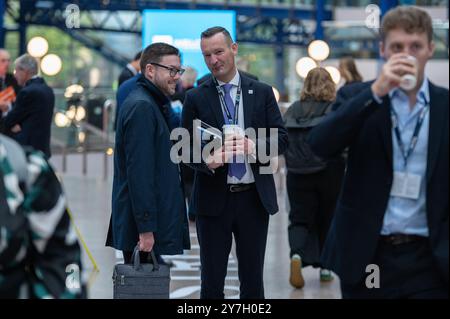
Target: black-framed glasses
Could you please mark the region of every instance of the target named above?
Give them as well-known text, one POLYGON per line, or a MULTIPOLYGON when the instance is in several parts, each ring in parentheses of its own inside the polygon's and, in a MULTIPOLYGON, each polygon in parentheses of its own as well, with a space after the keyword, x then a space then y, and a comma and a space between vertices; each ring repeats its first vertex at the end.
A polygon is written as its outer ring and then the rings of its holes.
POLYGON ((169 70, 169 74, 171 77, 175 77, 178 73, 181 76, 185 71, 185 69, 179 69, 163 65, 158 63, 152 62, 150 64, 158 66, 166 69, 169 70))

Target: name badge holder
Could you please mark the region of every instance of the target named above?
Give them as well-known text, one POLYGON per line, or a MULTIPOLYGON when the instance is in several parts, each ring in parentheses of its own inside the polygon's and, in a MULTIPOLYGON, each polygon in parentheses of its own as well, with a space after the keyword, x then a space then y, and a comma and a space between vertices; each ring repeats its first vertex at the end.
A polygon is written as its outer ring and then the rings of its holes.
POLYGON ((412 199, 418 199, 420 194, 421 179, 423 178, 420 175, 407 172, 407 165, 409 157, 413 152, 417 144, 418 136, 427 112, 429 108, 429 103, 427 102, 420 114, 418 119, 407 151, 405 151, 405 147, 401 137, 401 135, 398 124, 398 116, 393 108, 391 106, 391 116, 392 124, 397 142, 404 161, 404 172, 394 171, 393 185, 392 186, 390 195, 396 197, 412 199))

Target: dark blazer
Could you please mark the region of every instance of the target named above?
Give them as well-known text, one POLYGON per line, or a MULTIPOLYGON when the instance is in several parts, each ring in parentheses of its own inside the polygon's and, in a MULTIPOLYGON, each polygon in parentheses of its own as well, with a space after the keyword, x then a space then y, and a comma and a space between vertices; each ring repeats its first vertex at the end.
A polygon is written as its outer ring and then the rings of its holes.
POLYGON ((114 175, 112 197, 112 215, 106 244, 120 250, 132 252, 137 243, 140 233, 149 232, 154 232, 155 241, 154 250, 156 254, 165 254, 170 255, 183 253, 183 249, 189 249, 189 236, 185 202, 179 172, 178 165, 172 162, 170 155, 172 144, 170 133, 164 114, 164 108, 170 107, 169 101, 155 85, 141 75, 137 83, 137 88, 131 92, 122 105, 117 124, 114 159, 114 175))
POLYGON ((135 76, 135 74, 127 67, 125 67, 121 72, 118 79, 118 87, 120 87, 122 83, 123 83, 129 79, 135 76))
MULTIPOLYGON (((263 83, 255 81, 245 76, 240 73, 243 98, 245 128, 254 128, 257 132, 257 128, 278 128, 278 155, 282 154, 287 147, 288 140, 287 133, 284 127, 280 111, 276 101, 271 87, 263 83)), ((196 170, 194 184, 191 199, 192 210, 201 215, 217 216, 222 213, 226 203, 228 166, 225 165, 216 169, 214 174, 207 168, 205 163, 196 164, 186 163, 196 170)), ((211 78, 201 86, 187 91, 182 113, 182 126, 188 129, 192 137, 193 119, 199 119, 221 130, 224 123, 224 117, 216 88, 211 78)), ((275 186, 272 174, 260 174, 260 167, 266 165, 258 161, 251 165, 255 180, 257 190, 264 207, 269 214, 275 214, 278 210, 275 186)), ((276 141, 269 139, 269 129, 266 136, 257 136, 257 149, 265 144, 267 152, 270 148, 270 144, 276 141)))
POLYGON ((2 129, 5 134, 10 136, 22 145, 31 146, 35 149, 42 151, 48 159, 51 155, 50 146, 51 128, 51 124, 53 116, 55 101, 55 97, 53 91, 46 83, 43 78, 38 77, 29 80, 21 90, 16 99, 15 105, 13 108, 2 121, 2 129), (11 128, 17 124, 21 125, 21 130, 18 134, 11 133, 11 128))
MULTIPOLYGON (((310 145, 319 156, 329 157, 341 152, 345 147, 349 147, 347 170, 342 189, 336 208, 334 219, 327 239, 322 258, 324 267, 332 269, 339 275, 342 282, 348 284, 356 284, 366 275, 365 268, 373 260, 381 230, 393 180, 393 151, 390 112, 390 101, 387 95, 383 100, 383 104, 379 105, 374 101, 370 87, 371 83, 357 83, 340 90, 334 110, 320 125, 313 129, 309 137, 310 145)), ((436 263, 447 283, 449 268, 449 200, 448 196, 449 186, 449 114, 448 90, 434 85, 430 83, 430 122, 426 179, 426 206, 430 244, 436 263)))

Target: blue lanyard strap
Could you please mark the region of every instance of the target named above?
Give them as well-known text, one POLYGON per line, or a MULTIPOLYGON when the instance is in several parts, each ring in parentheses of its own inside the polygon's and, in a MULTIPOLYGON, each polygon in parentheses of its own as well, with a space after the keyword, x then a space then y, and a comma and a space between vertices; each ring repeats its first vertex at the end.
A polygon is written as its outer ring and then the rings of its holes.
POLYGON ((398 120, 398 116, 392 106, 390 107, 391 113, 392 127, 393 127, 397 141, 399 147, 404 161, 404 166, 407 167, 407 162, 410 156, 414 150, 416 146, 418 140, 418 136, 424 120, 427 112, 429 108, 429 104, 427 101, 426 104, 423 108, 420 114, 415 127, 408 149, 405 153, 405 147, 401 137, 401 133, 399 129, 398 120))
MULTIPOLYGON (((238 119, 239 107, 241 96, 241 81, 239 78, 239 82, 235 101, 235 105, 234 118, 232 118, 231 114, 226 105, 224 98, 224 93, 217 80, 217 79, 213 78, 219 95, 219 98, 222 109, 227 118, 229 123, 227 124, 238 124, 238 119)), ((231 91, 230 94, 231 96, 231 91)))

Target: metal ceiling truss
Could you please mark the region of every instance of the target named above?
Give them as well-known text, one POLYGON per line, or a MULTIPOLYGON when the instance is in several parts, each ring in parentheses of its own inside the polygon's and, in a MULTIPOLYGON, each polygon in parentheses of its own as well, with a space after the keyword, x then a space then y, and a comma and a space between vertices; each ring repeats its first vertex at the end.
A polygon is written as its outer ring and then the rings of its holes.
MULTIPOLYGON (((303 25, 302 20, 315 20, 315 8, 296 5, 297 0, 274 0, 268 5, 259 0, 255 5, 243 4, 237 0, 233 1, 227 0, 220 2, 196 1, 130 0, 102 0, 98 1, 88 0, 57 1, 27 0, 16 1, 12 6, 13 0, 8 0, 6 12, 19 26, 19 31, 29 25, 40 25, 56 27, 112 61, 122 65, 127 59, 111 49, 98 37, 87 31, 116 32, 124 33, 141 34, 141 11, 145 9, 182 9, 217 10, 226 9, 235 10, 237 14, 237 40, 242 43, 251 43, 281 46, 288 45, 305 45, 314 37, 303 25), (80 24, 75 28, 67 28, 66 23, 66 8, 70 5, 76 5, 79 9, 80 24), (122 12, 127 12, 127 19, 123 19, 122 12)), ((324 20, 332 19, 331 11, 324 10, 324 20)), ((20 50, 24 49, 23 43, 20 50)))

